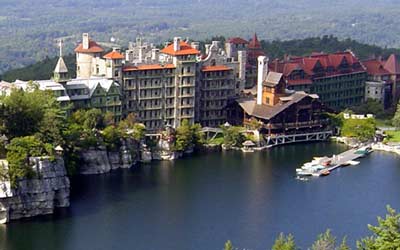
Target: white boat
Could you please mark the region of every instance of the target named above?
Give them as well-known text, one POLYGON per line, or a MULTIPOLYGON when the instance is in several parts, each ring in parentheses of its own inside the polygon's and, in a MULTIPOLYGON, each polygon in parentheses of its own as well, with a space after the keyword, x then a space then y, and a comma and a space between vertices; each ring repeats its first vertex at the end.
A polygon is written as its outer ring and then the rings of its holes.
POLYGON ((357 161, 349 160, 351 161, 346 162, 346 164, 354 166, 359 164, 361 162, 357 161))

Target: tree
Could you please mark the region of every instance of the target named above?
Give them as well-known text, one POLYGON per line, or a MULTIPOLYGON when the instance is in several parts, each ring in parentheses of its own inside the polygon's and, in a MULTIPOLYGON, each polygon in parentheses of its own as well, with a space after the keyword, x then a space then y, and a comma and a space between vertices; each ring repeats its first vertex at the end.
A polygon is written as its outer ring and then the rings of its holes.
POLYGON ((385 218, 378 217, 378 226, 367 225, 369 229, 374 235, 364 238, 357 242, 357 250, 396 250, 400 249, 400 215, 394 209, 387 205, 387 214, 385 218))
POLYGON ((1 113, 3 117, 4 129, 8 137, 12 138, 20 136, 27 136, 38 132, 40 124, 48 110, 59 110, 59 106, 51 92, 39 90, 32 85, 31 89, 30 91, 16 90, 12 91, 10 95, 2 98, 1 113))
POLYGON ((290 234, 286 237, 285 236, 282 232, 275 241, 274 245, 272 246, 272 250, 293 250, 297 249, 296 245, 294 241, 294 237, 290 234))
POLYGON ((384 109, 383 108, 383 104, 380 103, 376 100, 370 98, 365 101, 365 102, 358 106, 353 107, 349 108, 356 113, 361 114, 373 114, 378 117, 384 117, 385 115, 384 109))
POLYGON ((242 133, 244 129, 245 128, 233 126, 225 127, 223 125, 222 129, 223 129, 224 140, 224 144, 229 147, 236 146, 241 146, 244 140, 245 140, 245 136, 242 133))
POLYGON ((397 106, 397 109, 395 114, 392 120, 392 122, 393 126, 394 126, 399 129, 400 129, 400 101, 397 106))
POLYGON ((131 135, 130 135, 133 139, 137 141, 141 141, 145 136, 146 127, 142 124, 141 123, 137 123, 132 126, 131 135))
POLYGON ((100 129, 104 127, 104 117, 102 112, 98 109, 89 109, 91 110, 87 110, 85 114, 85 119, 83 125, 85 129, 91 130, 96 129, 100 129))
POLYGON ((116 127, 111 125, 111 126, 106 127, 102 132, 102 135, 105 143, 108 149, 112 150, 116 150, 121 145, 120 141, 121 137, 121 133, 120 132, 116 127))
POLYGON ((347 246, 345 238, 343 239, 341 244, 338 247, 336 244, 336 237, 334 237, 331 233, 329 229, 324 233, 319 235, 317 239, 313 244, 311 248, 311 250, 349 250, 349 247, 347 246))
POLYGON ((126 118, 119 122, 118 126, 120 127, 118 128, 125 130, 132 129, 133 127, 136 123, 136 119, 134 114, 133 113, 129 113, 126 118))
POLYGON ((358 138, 357 139, 364 141, 374 138, 376 126, 376 121, 372 118, 367 118, 369 119, 344 119, 341 133, 342 131, 342 136, 358 138))
POLYGON ((193 132, 189 123, 187 119, 183 120, 181 124, 176 130, 176 134, 175 149, 179 151, 183 151, 187 150, 194 145, 193 144, 194 139, 193 132))
POLYGON ((11 140, 10 144, 7 147, 7 158, 9 170, 8 173, 11 184, 15 187, 17 180, 21 178, 29 178, 34 176, 34 172, 29 165, 29 157, 48 156, 52 156, 54 152, 52 144, 44 143, 34 136, 27 136, 25 137, 17 137, 11 140))
POLYGON ((225 243, 224 248, 224 250, 233 250, 233 246, 230 240, 229 240, 225 243))
POLYGON ((115 125, 115 121, 114 119, 115 117, 113 113, 108 111, 107 111, 104 116, 104 122, 105 126, 115 125))

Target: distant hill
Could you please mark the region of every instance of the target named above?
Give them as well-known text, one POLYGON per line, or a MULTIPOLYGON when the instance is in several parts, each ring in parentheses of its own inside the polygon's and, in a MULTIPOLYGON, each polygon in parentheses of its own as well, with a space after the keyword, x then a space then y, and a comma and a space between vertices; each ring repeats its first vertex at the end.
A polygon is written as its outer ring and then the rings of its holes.
MULTIPOLYGON (((58 56, 53 58, 46 58, 42 61, 21 68, 13 69, 4 73, 0 78, 1 79, 10 82, 15 81, 16 79, 28 81, 29 80, 44 80, 49 79, 52 77, 54 69, 58 60, 58 56)), ((75 55, 71 54, 63 57, 63 58, 68 68, 71 77, 76 77, 76 59, 75 55)))
POLYGON ((0 17, 0 74, 8 70, 28 65, 44 59, 48 56, 57 54, 56 38, 64 38, 67 52, 72 53, 74 47, 80 39, 82 32, 89 32, 97 41, 108 43, 112 36, 120 46, 125 46, 139 35, 157 43, 177 35, 184 37, 188 36, 196 40, 205 39, 214 35, 250 37, 256 31, 260 38, 270 41, 279 39, 283 40, 302 39, 308 37, 319 37, 332 34, 342 39, 351 38, 361 42, 386 47, 400 47, 400 0, 337 0, 333 2, 329 0, 221 0, 154 0, 150 1, 142 0, 85 0, 81 1, 71 0, 56 1, 50 0, 35 0, 33 5, 31 0, 1 0, 0 17))
MULTIPOLYGON (((387 57, 392 53, 400 55, 400 49, 392 49, 382 48, 378 46, 365 44, 350 39, 340 40, 336 37, 330 36, 325 36, 321 38, 318 37, 314 38, 299 39, 286 41, 269 41, 261 40, 262 47, 270 59, 281 58, 286 54, 288 55, 305 56, 310 54, 313 52, 323 52, 330 53, 350 49, 361 59, 366 59, 372 56, 380 56, 387 57)), ((54 57, 55 58, 47 58, 44 60, 25 67, 11 70, 4 73, 0 78, 6 81, 13 81, 17 79, 26 80, 50 79, 58 58, 54 57)), ((73 78, 76 74, 76 59, 74 54, 68 54, 64 59, 73 78)), ((225 41, 225 37, 219 36, 199 42, 204 46, 206 42, 208 43, 212 40, 216 40, 225 41)))

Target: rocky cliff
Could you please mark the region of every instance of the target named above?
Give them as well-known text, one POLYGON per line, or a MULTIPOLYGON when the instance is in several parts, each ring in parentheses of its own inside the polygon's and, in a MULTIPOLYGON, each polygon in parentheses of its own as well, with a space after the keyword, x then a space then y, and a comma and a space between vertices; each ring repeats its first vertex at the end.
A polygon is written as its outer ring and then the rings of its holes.
POLYGON ((28 217, 53 213, 56 207, 69 207, 70 182, 68 177, 67 177, 63 159, 59 158, 53 161, 46 158, 30 158, 32 167, 36 174, 34 178, 30 179, 23 179, 18 181, 16 188, 11 188, 10 181, 4 181, 0 182, 0 223, 7 223, 8 221, 28 217))
POLYGON ((116 151, 110 151, 105 148, 101 146, 97 148, 92 148, 81 152, 81 157, 82 161, 81 163, 79 172, 84 175, 95 174, 101 174, 109 172, 114 169, 123 168, 128 168, 135 164, 138 159, 138 155, 139 150, 138 143, 128 139, 122 141, 122 146, 116 151))

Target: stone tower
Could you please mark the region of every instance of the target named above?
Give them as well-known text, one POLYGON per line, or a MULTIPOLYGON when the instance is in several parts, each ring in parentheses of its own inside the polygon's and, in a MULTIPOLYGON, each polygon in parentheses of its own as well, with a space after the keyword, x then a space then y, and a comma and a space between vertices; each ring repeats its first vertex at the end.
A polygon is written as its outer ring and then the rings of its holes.
POLYGON ((99 75, 104 72, 102 72, 101 58, 101 53, 104 52, 103 48, 99 46, 96 42, 89 39, 89 34, 85 32, 82 36, 82 43, 78 45, 78 46, 75 50, 76 54, 77 70, 77 78, 85 78, 85 79, 89 78, 93 75, 99 75))

